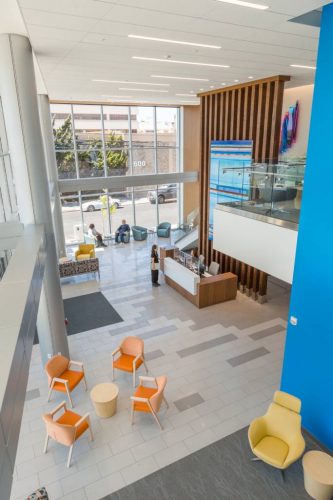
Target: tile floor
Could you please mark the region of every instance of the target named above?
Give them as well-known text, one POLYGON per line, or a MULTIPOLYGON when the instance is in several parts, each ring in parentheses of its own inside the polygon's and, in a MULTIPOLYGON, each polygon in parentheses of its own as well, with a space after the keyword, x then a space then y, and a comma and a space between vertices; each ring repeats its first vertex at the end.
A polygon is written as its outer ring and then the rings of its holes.
POLYGON ((41 364, 38 346, 34 346, 15 469, 11 500, 21 500, 39 486, 46 486, 51 499, 91 500, 103 497, 247 425, 254 417, 263 413, 279 383, 289 299, 289 291, 275 282, 270 283, 269 303, 260 305, 240 293, 234 301, 199 310, 166 285, 160 275, 161 288, 152 288, 150 282, 149 255, 151 242, 132 242, 124 247, 111 247, 98 252, 101 266, 101 283, 86 276, 63 280, 63 296, 69 297, 101 290, 122 317, 125 322, 70 336, 69 341, 71 358, 84 361, 89 389, 97 383, 111 380, 111 352, 127 334, 142 336, 145 340, 145 348, 150 374, 169 376, 165 394, 171 408, 161 410, 160 417, 164 430, 160 431, 150 415, 136 414, 133 427, 129 421, 130 396, 133 392, 130 375, 118 372, 116 380, 120 390, 117 413, 111 418, 103 420, 95 416, 88 392, 80 385, 73 394, 76 412, 81 413, 90 412, 95 440, 91 442, 83 436, 75 446, 71 469, 66 468, 67 448, 51 442, 47 455, 42 451, 45 432, 41 414, 54 408, 63 398, 54 394, 50 403, 46 403, 47 385, 41 364))

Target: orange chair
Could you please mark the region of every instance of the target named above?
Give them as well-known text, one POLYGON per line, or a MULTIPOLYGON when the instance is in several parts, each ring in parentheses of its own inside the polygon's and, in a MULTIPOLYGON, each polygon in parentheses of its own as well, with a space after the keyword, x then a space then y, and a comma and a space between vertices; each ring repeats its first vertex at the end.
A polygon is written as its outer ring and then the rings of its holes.
POLYGON ((55 355, 46 363, 45 368, 48 377, 49 391, 47 401, 49 401, 53 390, 66 393, 68 397, 71 406, 73 409, 73 402, 71 397, 71 393, 79 383, 83 380, 85 384, 85 388, 87 391, 87 385, 84 370, 83 363, 81 362, 71 360, 61 355, 55 355), (80 367, 81 371, 70 369, 71 365, 75 365, 80 367))
POLYGON ((88 429, 90 434, 90 440, 93 441, 93 436, 91 428, 90 418, 88 413, 81 417, 81 416, 67 409, 65 401, 62 401, 52 412, 43 414, 43 419, 46 425, 46 437, 44 449, 44 453, 47 453, 48 440, 51 438, 59 443, 70 447, 67 462, 67 467, 70 467, 70 465, 73 449, 75 443, 88 429), (56 420, 53 419, 54 415, 63 408, 65 410, 60 417, 56 420))
POLYGON ((131 398, 132 402, 131 415, 131 424, 133 424, 134 412, 137 411, 149 413, 152 413, 161 430, 164 430, 158 418, 157 414, 159 411, 163 400, 168 408, 170 408, 164 396, 164 391, 167 381, 167 377, 165 376, 153 377, 139 376, 140 382, 154 382, 157 387, 149 387, 145 386, 140 383, 135 393, 131 398))
POLYGON ((114 368, 124 371, 128 372, 133 373, 133 388, 136 384, 136 371, 143 363, 148 374, 148 370, 144 358, 144 343, 142 339, 133 336, 129 336, 124 339, 121 344, 112 354, 112 381, 114 378, 114 368), (115 357, 118 352, 120 355, 116 360, 115 357))

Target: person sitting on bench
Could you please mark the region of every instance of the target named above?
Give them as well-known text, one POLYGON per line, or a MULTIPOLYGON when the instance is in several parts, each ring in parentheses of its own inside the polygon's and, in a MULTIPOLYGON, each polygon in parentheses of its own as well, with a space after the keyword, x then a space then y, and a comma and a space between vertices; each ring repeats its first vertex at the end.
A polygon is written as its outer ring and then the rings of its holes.
POLYGON ((130 230, 130 226, 127 224, 125 219, 121 221, 123 222, 122 223, 118 228, 115 235, 115 242, 118 243, 119 243, 119 239, 122 243, 125 243, 124 239, 126 234, 129 234, 130 230))
POLYGON ((96 241, 96 246, 99 247, 105 247, 108 245, 104 244, 102 236, 96 229, 94 224, 92 222, 89 226, 88 232, 88 236, 91 238, 94 238, 96 241))

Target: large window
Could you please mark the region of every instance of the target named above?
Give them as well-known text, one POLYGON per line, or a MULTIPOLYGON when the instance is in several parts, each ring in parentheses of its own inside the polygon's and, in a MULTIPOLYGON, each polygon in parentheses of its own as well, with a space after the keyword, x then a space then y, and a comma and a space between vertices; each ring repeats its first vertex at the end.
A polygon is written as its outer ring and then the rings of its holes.
POLYGON ((137 175, 161 173, 171 173, 180 171, 179 160, 179 108, 171 108, 140 106, 126 106, 51 104, 52 121, 59 178, 64 179, 119 176, 124 175, 137 175))

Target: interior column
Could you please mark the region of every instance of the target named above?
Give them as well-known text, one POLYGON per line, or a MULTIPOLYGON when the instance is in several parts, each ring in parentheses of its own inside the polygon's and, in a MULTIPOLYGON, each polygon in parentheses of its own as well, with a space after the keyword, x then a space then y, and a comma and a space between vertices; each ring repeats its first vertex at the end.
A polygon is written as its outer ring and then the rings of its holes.
POLYGON ((32 49, 28 38, 24 36, 15 34, 0 34, 0 59, 1 63, 0 82, 0 91, 15 182, 15 186, 21 222, 25 224, 43 224, 45 229, 46 247, 44 280, 39 308, 37 325, 43 364, 52 355, 59 352, 67 356, 69 355, 67 337, 64 320, 64 311, 57 265, 58 261, 55 243, 47 174, 38 108, 32 49))

